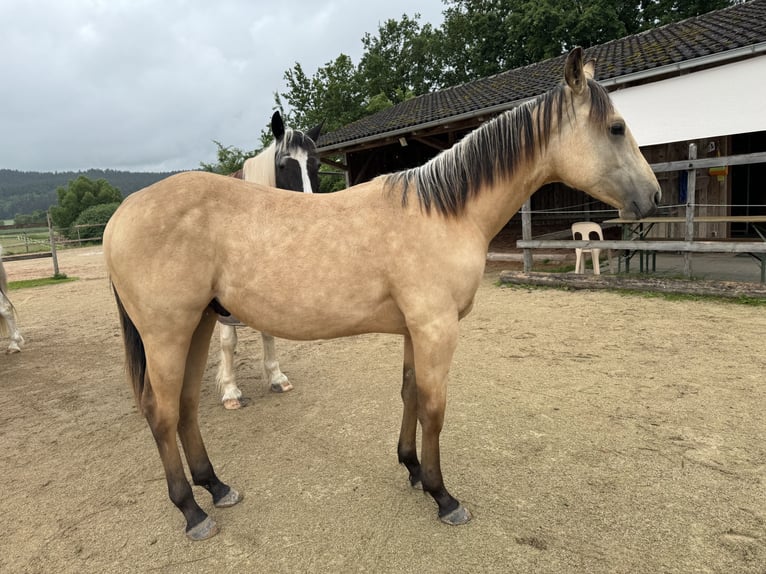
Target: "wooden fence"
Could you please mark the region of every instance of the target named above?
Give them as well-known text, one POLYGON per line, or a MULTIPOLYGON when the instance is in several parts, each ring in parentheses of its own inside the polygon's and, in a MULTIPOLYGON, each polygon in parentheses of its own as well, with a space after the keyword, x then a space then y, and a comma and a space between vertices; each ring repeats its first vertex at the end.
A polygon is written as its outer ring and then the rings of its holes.
POLYGON ((35 233, 27 225, 18 227, 4 226, 0 235, 3 240, 4 252, 3 261, 13 261, 43 258, 51 258, 53 266, 53 276, 60 275, 57 253, 57 249, 75 245, 79 246, 92 241, 99 241, 103 232, 104 225, 98 225, 99 233, 93 238, 92 225, 80 225, 64 230, 55 229, 48 214, 47 221, 47 231, 35 233), (15 242, 8 242, 9 237, 15 238, 15 242))

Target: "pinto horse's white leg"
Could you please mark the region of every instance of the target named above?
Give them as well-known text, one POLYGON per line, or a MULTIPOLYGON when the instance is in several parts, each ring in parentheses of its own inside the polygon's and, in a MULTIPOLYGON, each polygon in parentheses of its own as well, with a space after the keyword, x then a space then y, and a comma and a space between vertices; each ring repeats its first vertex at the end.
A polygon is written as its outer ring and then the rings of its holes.
POLYGON ((275 341, 273 336, 262 332, 261 334, 264 352, 263 359, 263 366, 265 375, 269 383, 271 391, 276 392, 287 392, 293 389, 293 388, 286 375, 281 372, 276 355, 275 341))
POLYGON ((0 290, 0 333, 2 333, 7 329, 10 334, 11 342, 5 353, 15 353, 20 352, 24 341, 16 325, 14 315, 14 311, 10 301, 4 293, 0 290))
POLYGON ((242 406, 241 399, 242 393, 236 384, 234 368, 234 357, 238 340, 235 326, 227 325, 219 322, 221 348, 219 369, 217 373, 216 380, 218 390, 222 395, 222 402, 225 408, 231 410, 238 409, 242 406))

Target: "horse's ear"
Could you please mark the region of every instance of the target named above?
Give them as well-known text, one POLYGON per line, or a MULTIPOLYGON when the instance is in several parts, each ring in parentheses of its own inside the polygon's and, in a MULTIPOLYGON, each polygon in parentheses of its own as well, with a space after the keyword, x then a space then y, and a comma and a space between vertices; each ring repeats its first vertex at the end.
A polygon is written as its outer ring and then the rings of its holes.
POLYGON ((276 140, 280 140, 283 136, 285 132, 284 124, 280 113, 278 109, 272 116, 271 121, 271 126, 272 132, 276 140))
POLYGON ((322 120, 319 124, 307 131, 306 134, 310 139, 316 143, 319 137, 325 120, 322 120))
POLYGON ((583 51, 581 47, 575 47, 568 55, 566 61, 564 74, 566 82, 576 95, 582 93, 587 85, 588 74, 590 69, 590 77, 592 77, 593 69, 592 63, 584 64, 583 59, 583 51))

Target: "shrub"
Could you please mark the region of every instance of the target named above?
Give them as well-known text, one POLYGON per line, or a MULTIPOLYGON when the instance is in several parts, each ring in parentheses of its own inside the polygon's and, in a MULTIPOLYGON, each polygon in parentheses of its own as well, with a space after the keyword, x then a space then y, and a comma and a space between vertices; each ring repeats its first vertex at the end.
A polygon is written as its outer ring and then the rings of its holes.
POLYGON ((109 203, 94 205, 83 210, 75 221, 74 226, 69 231, 68 236, 71 238, 77 238, 85 240, 96 239, 100 240, 102 238, 104 227, 110 218, 119 206, 120 202, 109 203))

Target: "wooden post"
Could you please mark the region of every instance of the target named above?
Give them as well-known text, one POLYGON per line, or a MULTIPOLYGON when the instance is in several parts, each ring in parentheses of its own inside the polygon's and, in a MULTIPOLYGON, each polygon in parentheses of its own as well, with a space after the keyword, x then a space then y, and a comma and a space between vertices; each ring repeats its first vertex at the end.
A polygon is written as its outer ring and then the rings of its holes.
POLYGON ((53 264, 54 272, 54 277, 60 276, 59 270, 55 240, 55 236, 50 215, 50 212, 46 213, 49 233, 49 239, 51 247, 51 252, 53 264))
MULTIPOLYGON (((522 240, 531 240, 532 236, 531 221, 531 196, 522 206, 521 215, 522 213, 522 240)), ((523 251, 523 268, 525 273, 532 272, 533 262, 532 250, 525 248, 523 251)))
MULTIPOLYGON (((696 199, 695 195, 696 187, 696 169, 693 167, 687 170, 687 192, 685 232, 684 237, 685 241, 692 241, 694 237, 694 207, 696 199)), ((692 256, 691 252, 684 252, 684 276, 691 279, 692 271, 692 256)), ((689 161, 697 160, 697 145, 692 142, 689 146, 689 161)))

